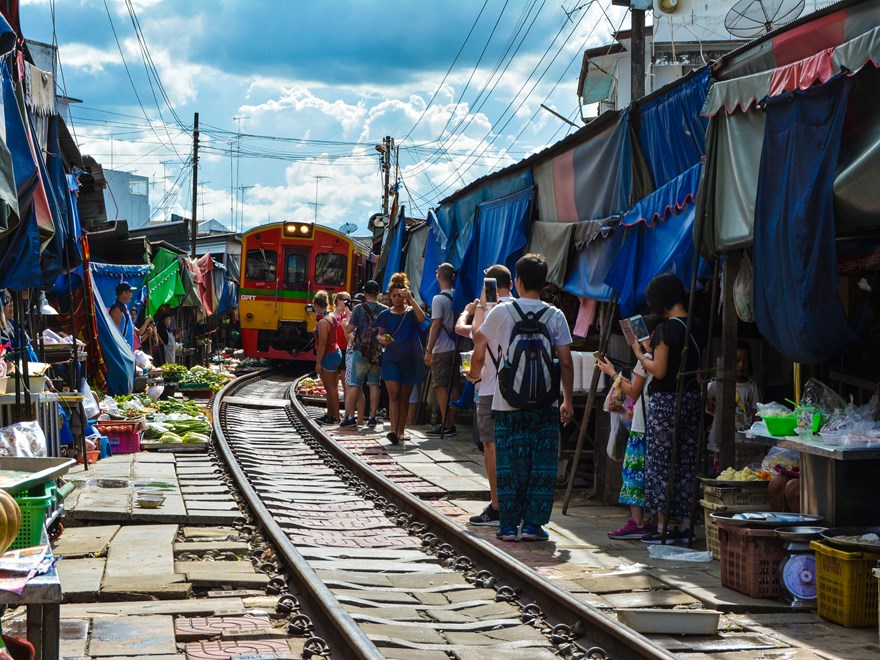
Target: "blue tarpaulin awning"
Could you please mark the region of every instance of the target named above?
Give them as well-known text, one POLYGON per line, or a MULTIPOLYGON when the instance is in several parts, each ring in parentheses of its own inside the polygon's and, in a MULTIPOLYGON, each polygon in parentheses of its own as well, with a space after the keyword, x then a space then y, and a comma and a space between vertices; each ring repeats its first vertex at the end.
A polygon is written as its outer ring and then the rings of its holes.
POLYGON ((495 264, 504 264, 514 276, 515 264, 528 242, 530 212, 534 189, 530 187, 512 194, 480 204, 475 227, 456 276, 453 308, 460 311, 468 303, 479 297, 483 282, 483 270, 495 264))

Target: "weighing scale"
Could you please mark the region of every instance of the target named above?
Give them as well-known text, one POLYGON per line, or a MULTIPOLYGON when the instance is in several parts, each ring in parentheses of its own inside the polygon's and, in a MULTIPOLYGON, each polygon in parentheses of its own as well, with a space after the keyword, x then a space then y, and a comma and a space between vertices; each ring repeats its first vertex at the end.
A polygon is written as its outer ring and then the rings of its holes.
POLYGON ((817 596, 815 551, 810 548, 810 541, 818 539, 827 528, 807 526, 796 526, 776 529, 776 533, 783 539, 788 555, 780 562, 778 579, 785 593, 782 598, 790 602, 792 608, 801 608, 806 609, 815 608, 817 596))

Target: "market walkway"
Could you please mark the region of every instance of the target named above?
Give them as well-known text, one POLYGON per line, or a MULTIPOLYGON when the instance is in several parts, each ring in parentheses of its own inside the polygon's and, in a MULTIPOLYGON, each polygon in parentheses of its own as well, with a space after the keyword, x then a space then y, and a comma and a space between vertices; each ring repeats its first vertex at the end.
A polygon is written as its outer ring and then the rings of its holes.
MULTIPOLYGON (((795 612, 782 600, 754 599, 721 585, 720 562, 697 563, 651 559, 644 543, 609 539, 606 531, 619 527, 626 521, 626 509, 575 498, 564 516, 558 503, 548 528, 552 538, 546 543, 503 543, 494 538, 496 527, 469 527, 470 531, 501 548, 534 568, 537 572, 612 616, 616 607, 701 607, 724 611, 717 638, 648 635, 671 650, 684 653, 685 658, 721 658, 731 660, 760 657, 799 660, 810 658, 868 659, 880 657, 877 627, 850 629, 829 622, 812 612, 795 612)), ((413 427, 411 442, 393 446, 379 433, 363 433, 349 429, 332 431, 340 443, 360 445, 361 438, 370 438, 384 445, 387 452, 417 476, 449 492, 447 498, 459 508, 443 507, 447 514, 467 528, 467 518, 483 510, 488 498, 482 455, 476 448, 468 427, 458 425, 458 436, 441 440, 424 435, 429 427, 413 427)), ((695 547, 705 549, 703 540, 695 547)))

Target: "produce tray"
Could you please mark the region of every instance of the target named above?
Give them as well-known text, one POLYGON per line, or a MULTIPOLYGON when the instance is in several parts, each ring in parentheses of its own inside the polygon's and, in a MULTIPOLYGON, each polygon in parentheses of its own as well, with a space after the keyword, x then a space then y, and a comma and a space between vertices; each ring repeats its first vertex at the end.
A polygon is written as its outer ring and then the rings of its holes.
POLYGON ((0 457, 0 487, 13 495, 29 489, 64 475, 76 462, 71 458, 36 458, 0 457))

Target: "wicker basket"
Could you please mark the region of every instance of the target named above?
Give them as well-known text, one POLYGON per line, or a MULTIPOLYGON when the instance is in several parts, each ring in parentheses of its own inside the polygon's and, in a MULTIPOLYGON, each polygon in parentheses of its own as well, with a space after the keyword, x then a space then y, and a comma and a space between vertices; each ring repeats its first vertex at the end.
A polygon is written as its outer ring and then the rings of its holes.
POLYGON ((703 484, 703 499, 713 504, 737 507, 753 507, 749 510, 770 510, 769 491, 769 481, 747 482, 749 486, 716 486, 703 484), (764 505, 768 506, 766 509, 756 508, 764 505))

